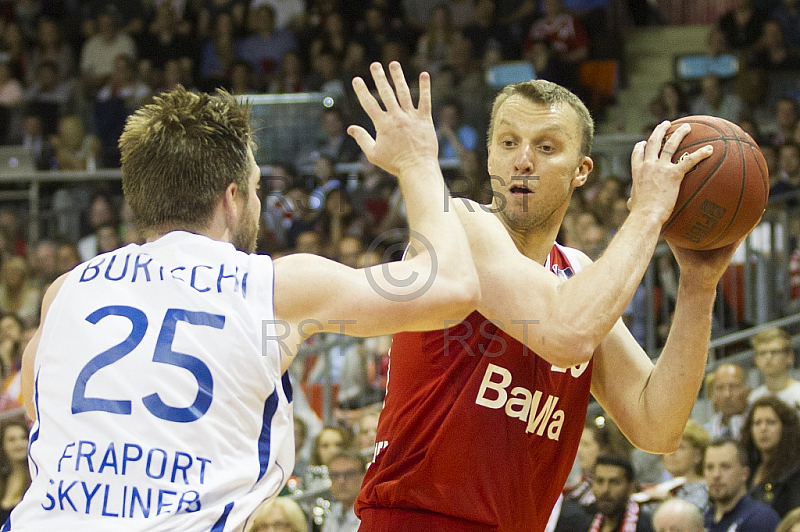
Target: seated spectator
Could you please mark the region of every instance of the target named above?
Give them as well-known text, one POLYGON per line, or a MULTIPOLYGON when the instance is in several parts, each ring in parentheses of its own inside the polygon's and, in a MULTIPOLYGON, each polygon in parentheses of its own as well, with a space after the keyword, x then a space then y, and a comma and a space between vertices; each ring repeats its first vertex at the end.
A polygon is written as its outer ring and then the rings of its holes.
POLYGON ((272 76, 279 71, 285 54, 297 48, 296 40, 290 31, 286 30, 276 29, 274 25, 274 12, 270 5, 260 5, 250 16, 254 29, 248 36, 238 41, 236 45, 237 56, 243 59, 249 63, 259 81, 257 85, 262 86, 269 82, 272 76))
POLYGON ((533 66, 535 74, 538 79, 543 79, 556 83, 569 89, 574 92, 580 92, 581 88, 578 81, 578 72, 576 66, 565 62, 556 55, 552 49, 552 44, 546 39, 533 40, 524 58, 530 61, 533 66))
POLYGON ((151 92, 149 86, 138 78, 134 62, 130 56, 120 55, 114 61, 114 69, 109 82, 102 87, 97 95, 97 101, 104 102, 114 99, 122 100, 127 113, 131 113, 140 107, 150 96, 151 92))
MULTIPOLYGON (((0 57, 0 107, 13 108, 18 106, 22 103, 23 87, 20 81, 12 75, 8 61, 0 57)), ((0 129, 4 137, 7 132, 0 129)))
POLYGON ((648 129, 652 129, 658 124, 665 120, 675 120, 689 115, 690 113, 688 100, 683 89, 679 83, 675 81, 668 81, 662 84, 658 94, 651 103, 652 122, 648 125, 648 129))
POLYGON ((0 519, 7 520, 12 510, 21 500, 30 485, 31 481, 27 450, 29 435, 28 425, 23 421, 12 421, 4 423, 0 429, 0 519))
POLYGON ((633 468, 629 459, 623 456, 606 455, 598 457, 594 468, 592 480, 592 490, 596 499, 597 512, 591 526, 591 530, 607 532, 619 530, 635 532, 653 532, 652 516, 631 498, 637 487, 633 468))
POLYGON ((279 497, 275 499, 266 501, 259 506, 252 514, 246 532, 270 532, 274 531, 289 532, 308 532, 309 528, 308 521, 301 507, 293 500, 287 497, 279 497))
POLYGON ((742 116, 743 110, 743 103, 737 95, 733 94, 726 94, 723 89, 721 82, 718 76, 711 74, 703 78, 701 84, 701 94, 694 101, 691 106, 691 113, 697 115, 711 115, 726 119, 735 123, 739 121, 742 116))
POLYGON ((528 36, 528 40, 525 49, 529 47, 534 40, 545 39, 549 40, 553 50, 559 58, 570 64, 576 65, 588 58, 589 42, 588 35, 585 29, 578 19, 565 8, 563 0, 543 0, 543 7, 544 16, 533 23, 528 36))
POLYGON ((233 20, 230 13, 224 12, 219 15, 214 22, 214 30, 209 38, 203 43, 200 61, 200 83, 204 90, 211 90, 223 83, 231 65, 236 57, 233 20))
POLYGON ((759 43, 752 51, 748 60, 748 67, 763 69, 770 71, 787 70, 796 70, 800 69, 800 57, 797 50, 790 49, 787 45, 784 38, 783 30, 779 22, 772 20, 768 20, 764 22, 763 31, 763 35, 759 43))
POLYGON ((80 67, 84 82, 89 88, 98 89, 108 82, 112 75, 116 58, 122 55, 136 59, 138 54, 135 42, 130 36, 119 29, 119 12, 111 4, 97 16, 98 33, 87 40, 84 44, 81 52, 80 67))
POLYGON ((40 300, 40 291, 28 282, 28 268, 24 258, 15 256, 5 260, 0 268, 2 275, 0 282, 0 311, 17 315, 26 325, 38 324, 40 300))
POLYGON ((347 26, 346 22, 341 14, 336 11, 332 11, 326 15, 317 29, 316 35, 310 44, 309 55, 312 59, 316 57, 325 50, 333 55, 338 61, 344 56, 351 38, 351 30, 347 26))
POLYGON ((49 139, 49 149, 52 154, 51 168, 58 170, 85 170, 96 167, 101 154, 101 149, 99 141, 95 136, 86 133, 81 118, 77 115, 68 114, 63 116, 59 119, 58 134, 49 139))
POLYGON ((674 498, 666 501, 660 505, 653 515, 653 525, 656 532, 704 532, 703 514, 696 506, 682 499, 674 498))
POLYGON ((53 240, 43 239, 32 246, 29 246, 30 253, 28 261, 31 267, 31 280, 32 284, 41 290, 43 286, 48 285, 54 281, 58 276, 57 263, 56 257, 57 245, 53 240))
POLYGON ((331 507, 331 512, 326 518, 321 530, 325 532, 358 532, 360 521, 354 511, 354 504, 366 471, 367 462, 361 455, 351 452, 335 454, 328 462, 328 474, 331 482, 330 489, 333 499, 331 507))
MULTIPOLYGON (((11 313, 5 313, 0 319, 0 381, 3 391, 7 388, 9 382, 20 369, 20 346, 22 342, 23 331, 25 326, 18 315, 11 313)), ((12 398, 16 401, 19 399, 18 394, 13 394, 12 398)), ((17 401, 20 406, 22 401, 17 401)))
POLYGON ((22 98, 27 106, 32 107, 53 104, 56 116, 50 119, 57 120, 61 115, 73 112, 77 109, 76 87, 73 79, 61 79, 58 74, 59 68, 55 61, 45 60, 38 64, 33 82, 23 91, 22 98))
POLYGON ((70 271, 81 263, 80 256, 77 247, 73 242, 63 241, 58 244, 56 255, 58 276, 70 271))
POLYGON ((740 51, 744 51, 757 43, 763 34, 764 16, 755 9, 752 0, 736 0, 733 8, 722 15, 718 20, 717 25, 723 33, 729 48, 740 51))
POLYGON ((447 4, 439 4, 432 8, 425 32, 419 38, 416 48, 415 64, 418 70, 424 70, 434 74, 438 73, 449 59, 451 46, 459 37, 459 33, 453 24, 451 12, 447 4))
POLYGON ((20 136, 11 138, 9 144, 17 145, 21 145, 33 155, 37 169, 42 171, 50 168, 50 161, 44 157, 44 149, 47 143, 42 118, 39 112, 34 108, 30 106, 24 106, 23 109, 20 136))
POLYGON ((17 22, 10 21, 5 23, 5 27, 4 31, 0 33, 0 55, 8 64, 10 72, 10 76, 22 82, 26 78, 28 61, 28 45, 20 26, 17 22))
POLYGON ((178 16, 172 2, 164 1, 156 6, 155 15, 139 45, 139 56, 150 61, 154 70, 163 71, 166 62, 193 55, 191 37, 189 33, 191 25, 178 16))
POLYGON ((800 506, 800 418, 795 410, 775 396, 763 396, 753 403, 743 428, 742 443, 749 458, 750 477, 748 482, 750 495, 755 499, 771 506, 782 517, 794 508, 800 506))
POLYGON ((315 440, 311 456, 311 466, 327 466, 332 458, 341 452, 350 450, 352 446, 353 435, 350 432, 338 427, 332 426, 326 426, 320 431, 315 440))
POLYGON ((776 327, 771 327, 753 335, 750 342, 755 353, 754 358, 756 366, 764 379, 765 383, 752 391, 748 399, 751 406, 759 398, 769 395, 774 395, 796 410, 800 410, 800 382, 792 378, 789 373, 794 364, 795 358, 791 343, 791 338, 784 330, 776 327))
POLYGON ((463 109, 459 100, 454 98, 448 98, 441 103, 436 122, 437 137, 439 144, 439 159, 458 159, 461 165, 473 166, 477 164, 475 151, 478 147, 479 139, 477 131, 472 127, 463 123, 462 118, 463 109))
MULTIPOLYGON (((219 18, 223 16, 227 16, 231 19, 234 35, 242 34, 246 31, 245 22, 245 15, 247 11, 247 2, 244 0, 202 0, 200 3, 201 6, 198 13, 197 32, 197 37, 202 40, 210 37, 212 29, 219 18)), ((251 15, 258 9, 256 8, 250 12, 251 15)))
POLYGON ((714 415, 709 424, 705 426, 711 440, 726 438, 739 439, 748 405, 747 400, 750 391, 746 384, 744 371, 741 366, 730 363, 725 363, 718 366, 714 372, 709 374, 707 381, 707 391, 713 407, 714 415))
POLYGON ((800 48, 800 4, 795 0, 779 0, 773 3, 774 7, 770 13, 768 18, 778 21, 782 28, 787 45, 791 48, 796 49, 800 48))
POLYGON ((335 106, 324 110, 321 119, 321 136, 318 142, 318 154, 328 156, 336 163, 343 163, 356 162, 361 154, 360 148, 353 138, 347 134, 346 129, 348 125, 341 110, 335 106))
POLYGON ((682 483, 676 486, 670 481, 650 487, 643 492, 651 497, 648 502, 654 501, 659 502, 675 497, 686 501, 692 504, 701 511, 704 511, 708 504, 708 489, 703 476, 703 459, 709 440, 708 433, 699 425, 690 419, 685 429, 678 447, 675 451, 661 456, 665 471, 670 475, 671 480, 684 479, 682 483))
POLYGON ((312 71, 307 80, 307 84, 309 89, 314 92, 320 92, 333 99, 337 107, 341 109, 346 107, 346 87, 343 73, 341 67, 341 61, 339 56, 329 49, 324 49, 316 54, 312 55, 312 71))
POLYGON ((749 475, 748 460, 746 452, 738 440, 728 439, 713 440, 707 448, 704 460, 704 476, 709 489, 710 504, 704 514, 705 528, 707 532, 728 532, 732 530, 760 532, 769 532, 774 530, 781 519, 773 508, 755 500, 747 492, 747 482, 749 475))
POLYGON ((787 142, 793 141, 794 133, 796 128, 800 122, 800 106, 795 98, 787 97, 782 97, 775 103, 775 113, 770 132, 770 136, 769 143, 775 146, 780 146, 787 142))
POLYGON ((43 16, 38 21, 38 37, 30 51, 28 58, 26 81, 29 85, 36 81, 36 74, 41 64, 47 61, 56 65, 58 80, 65 81, 76 75, 76 57, 73 49, 62 37, 59 21, 53 18, 43 16))
POLYGON ((790 140, 779 147, 778 152, 778 170, 774 175, 775 181, 772 180, 774 174, 770 174, 770 196, 780 196, 778 195, 794 192, 800 190, 800 145, 790 140))
POLYGON ((513 40, 508 31, 499 21, 497 17, 497 0, 475 0, 473 14, 473 21, 462 32, 465 38, 470 41, 474 54, 481 59, 488 48, 494 48, 500 51, 501 56, 505 59, 511 59, 514 55, 514 45, 513 40))
POLYGON ((291 51, 285 55, 282 67, 275 77, 271 80, 268 90, 271 93, 291 93, 304 92, 308 90, 306 70, 299 52, 291 51))
POLYGON ((253 94, 259 92, 256 79, 253 68, 247 61, 241 60, 234 60, 230 65, 226 83, 229 92, 234 95, 242 95, 253 94))
MULTIPOLYGON (((77 245, 80 255, 81 261, 87 261, 93 258, 101 252, 101 248, 99 240, 99 230, 104 227, 109 226, 116 227, 118 216, 118 212, 114 205, 113 201, 108 193, 102 190, 94 193, 90 200, 88 212, 88 218, 90 233, 79 240, 77 245)), ((108 247, 109 242, 105 242, 104 247, 108 247)), ((110 251, 110 249, 106 249, 103 251, 110 251)))

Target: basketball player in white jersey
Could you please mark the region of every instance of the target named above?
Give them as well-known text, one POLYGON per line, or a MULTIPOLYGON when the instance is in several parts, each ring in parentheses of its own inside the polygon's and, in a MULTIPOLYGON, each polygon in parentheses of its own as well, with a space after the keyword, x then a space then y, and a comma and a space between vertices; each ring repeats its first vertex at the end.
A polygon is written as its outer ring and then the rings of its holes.
POLYGON ((409 223, 420 253, 405 261, 358 271, 316 256, 292 255, 275 261, 253 254, 261 205, 256 193, 260 176, 252 151, 248 111, 229 95, 195 95, 180 88, 162 96, 130 117, 120 141, 124 193, 149 241, 95 257, 58 279, 44 297, 41 326, 23 356, 25 404, 34 423, 29 448, 33 483, 2 531, 242 531, 251 512, 264 500, 277 496, 293 468, 292 390, 286 371, 302 339, 321 330, 371 337, 399 331, 441 328, 445 320, 462 319, 479 299, 477 276, 463 229, 453 208, 446 208, 447 193, 437 162, 437 141, 431 117, 429 76, 420 75, 420 105, 415 108, 399 64, 391 63, 394 92, 379 64, 370 69, 387 111, 383 111, 360 78, 353 81, 356 94, 376 127, 376 139, 356 125, 349 129, 370 160, 397 175, 407 202, 409 223))

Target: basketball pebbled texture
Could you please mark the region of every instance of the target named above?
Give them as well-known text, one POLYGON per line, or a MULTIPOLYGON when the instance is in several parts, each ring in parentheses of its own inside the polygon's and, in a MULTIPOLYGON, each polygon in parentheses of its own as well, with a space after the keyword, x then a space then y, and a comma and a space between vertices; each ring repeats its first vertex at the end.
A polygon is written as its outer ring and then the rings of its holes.
POLYGON ((691 132, 684 137, 672 159, 676 163, 683 156, 709 144, 713 146, 713 154, 687 172, 682 182, 677 200, 671 216, 662 227, 662 235, 672 244, 683 248, 703 250, 720 248, 735 242, 750 230, 763 214, 769 194, 769 177, 766 163, 760 149, 752 138, 737 125, 718 117, 698 115, 678 119, 672 122, 667 134, 668 136, 683 123, 691 124, 691 132))

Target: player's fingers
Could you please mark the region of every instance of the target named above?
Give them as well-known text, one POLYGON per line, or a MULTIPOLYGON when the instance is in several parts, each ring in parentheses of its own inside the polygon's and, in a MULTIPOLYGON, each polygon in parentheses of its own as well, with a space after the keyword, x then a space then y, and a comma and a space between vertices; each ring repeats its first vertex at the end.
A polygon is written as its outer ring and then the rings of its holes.
POLYGON ((431 86, 430 75, 426 72, 422 72, 419 77, 419 87, 420 91, 419 102, 419 111, 426 116, 431 116, 432 111, 431 98, 431 86))
POLYGON ((691 126, 688 124, 681 124, 666 140, 661 151, 661 156, 671 160, 672 159, 680 144, 685 137, 691 130, 691 126))
POLYGON ((407 110, 412 110, 414 107, 409 88, 407 83, 400 63, 396 61, 392 61, 389 65, 389 69, 393 80, 397 98, 401 107, 407 110))
POLYGON ((363 79, 359 77, 355 77, 352 81, 352 86, 361 106, 373 122, 374 123, 382 111, 380 105, 370 92, 363 79))
POLYGON ((646 141, 641 141, 636 143, 633 149, 631 157, 631 163, 632 173, 634 176, 638 176, 638 172, 642 165, 644 157, 646 141))
POLYGON ((653 160, 657 159, 661 151, 663 139, 670 125, 670 121, 665 121, 656 126, 646 142, 645 149, 645 158, 653 160))
POLYGON ((369 133, 365 129, 360 126, 354 125, 348 126, 347 133, 352 137, 353 137, 366 155, 370 159, 374 149, 375 141, 369 133))
POLYGON ((384 70, 381 64, 377 62, 371 64, 370 70, 376 85, 376 87, 387 111, 391 109, 396 109, 399 107, 393 90, 387 78, 384 70))
POLYGON ((709 157, 713 152, 713 145, 706 145, 690 153, 688 152, 681 156, 677 164, 684 172, 687 172, 701 161, 709 157))

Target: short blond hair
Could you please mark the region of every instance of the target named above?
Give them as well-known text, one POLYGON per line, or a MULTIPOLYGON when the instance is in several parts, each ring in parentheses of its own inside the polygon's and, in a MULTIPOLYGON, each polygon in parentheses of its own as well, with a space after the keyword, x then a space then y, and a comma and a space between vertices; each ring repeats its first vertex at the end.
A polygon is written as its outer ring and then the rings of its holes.
POLYGON ((687 423, 682 435, 682 439, 688 443, 694 448, 700 451, 701 461, 697 466, 695 471, 697 474, 702 476, 705 451, 709 444, 710 438, 707 430, 694 421, 690 419, 687 423))
POLYGON ((252 147, 252 135, 249 120, 249 105, 240 103, 224 90, 217 90, 217 94, 192 93, 180 86, 157 97, 128 118, 119 142, 121 154, 122 182, 124 195, 145 235, 176 229, 203 230, 208 225, 213 209, 230 183, 235 183, 242 194, 247 198, 250 167, 249 151, 252 147))
POLYGON ((590 155, 593 143, 594 123, 590 113, 579 97, 560 85, 541 79, 537 79, 508 85, 497 95, 493 103, 487 139, 487 144, 491 145, 495 120, 501 106, 508 98, 514 95, 519 95, 532 102, 547 105, 556 105, 567 104, 574 109, 579 118, 581 130, 581 155, 586 156, 590 155))
POLYGON ((292 528, 292 532, 306 532, 308 529, 308 521, 301 507, 292 499, 285 497, 279 497, 271 501, 262 503, 251 515, 250 522, 246 532, 255 532, 259 530, 260 525, 266 524, 266 519, 271 511, 277 510, 281 512, 284 519, 289 522, 292 528))
POLYGON ((791 337, 786 331, 778 327, 770 327, 753 335, 750 340, 751 347, 756 350, 765 344, 770 343, 776 340, 781 340, 784 344, 787 347, 791 345, 791 337))

